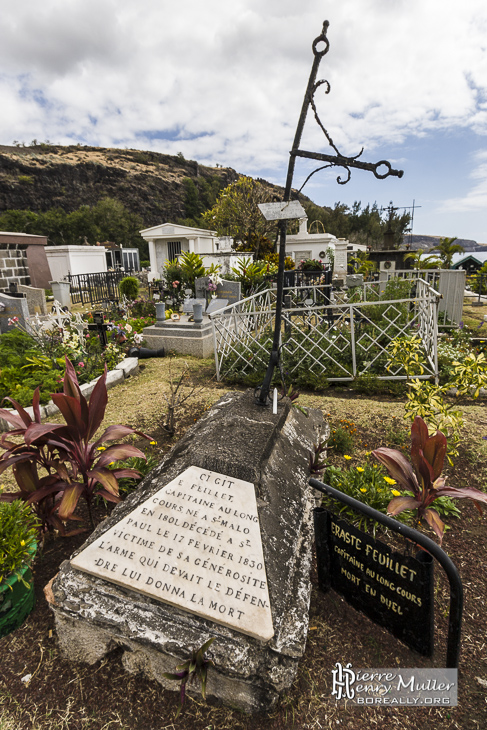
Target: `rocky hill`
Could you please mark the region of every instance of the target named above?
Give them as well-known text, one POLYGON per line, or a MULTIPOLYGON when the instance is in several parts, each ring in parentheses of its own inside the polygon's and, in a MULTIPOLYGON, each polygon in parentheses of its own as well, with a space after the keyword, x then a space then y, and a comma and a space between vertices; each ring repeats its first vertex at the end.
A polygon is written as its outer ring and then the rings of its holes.
MULTIPOLYGON (((414 250, 422 249, 426 251, 438 245, 440 240, 440 236, 414 235, 407 235, 403 238, 405 243, 412 243, 411 248, 414 250)), ((461 245, 466 252, 477 251, 487 252, 487 244, 478 243, 474 240, 457 238, 454 243, 461 245)))
POLYGON ((0 146, 0 212, 10 209, 22 209, 40 213, 59 206, 68 213, 84 205, 92 206, 102 199, 108 197, 119 200, 130 211, 139 215, 142 219, 145 227, 185 217, 183 178, 189 178, 193 180, 218 178, 224 187, 237 179, 238 175, 232 168, 210 168, 178 156, 135 150, 110 149, 82 146, 63 147, 42 143, 29 146, 0 146))

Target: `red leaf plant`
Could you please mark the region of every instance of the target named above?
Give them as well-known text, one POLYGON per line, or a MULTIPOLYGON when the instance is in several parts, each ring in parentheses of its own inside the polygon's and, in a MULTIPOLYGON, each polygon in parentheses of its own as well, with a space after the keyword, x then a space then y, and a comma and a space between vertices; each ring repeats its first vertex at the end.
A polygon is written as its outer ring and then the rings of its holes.
POLYGON ((147 439, 151 437, 127 426, 117 425, 109 426, 96 441, 90 441, 102 424, 108 400, 106 384, 107 369, 99 379, 88 402, 81 392, 72 362, 67 357, 63 393, 52 394, 52 399, 64 418, 66 424, 41 423, 38 387, 35 391, 32 404, 34 419, 12 398, 8 398, 19 415, 0 408, 0 416, 13 426, 14 430, 2 435, 0 445, 5 451, 0 458, 0 474, 11 466, 20 492, 0 494, 0 500, 11 501, 19 498, 32 505, 41 520, 43 533, 55 529, 65 536, 84 531, 79 529, 66 532, 64 523, 68 520, 82 520, 73 514, 81 496, 86 500, 91 523, 93 527, 91 504, 95 496, 100 496, 111 502, 119 502, 118 477, 140 477, 139 472, 133 469, 109 469, 112 462, 133 457, 146 458, 144 453, 133 445, 118 444, 105 447, 101 445, 135 433, 147 439))
POLYGON ((472 500, 482 515, 481 502, 487 503, 487 495, 473 487, 461 488, 446 486, 445 478, 441 476, 447 447, 447 440, 444 434, 438 431, 429 437, 427 423, 417 415, 411 427, 411 465, 399 451, 383 447, 376 449, 372 453, 386 468, 396 482, 414 495, 412 496, 399 496, 392 499, 388 506, 388 513, 393 516, 409 509, 416 509, 418 524, 424 519, 438 536, 441 544, 445 526, 436 510, 430 507, 438 497, 445 496, 452 498, 467 498, 472 500))

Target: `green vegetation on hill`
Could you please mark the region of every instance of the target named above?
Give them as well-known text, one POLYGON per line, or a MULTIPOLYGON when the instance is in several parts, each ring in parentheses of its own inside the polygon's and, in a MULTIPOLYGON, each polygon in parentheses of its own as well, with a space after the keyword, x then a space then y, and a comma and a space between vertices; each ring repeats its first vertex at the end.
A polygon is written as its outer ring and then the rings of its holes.
MULTIPOLYGON (((238 238, 239 232, 226 225, 213 224, 208 214, 232 183, 247 179, 230 168, 208 167, 183 157, 148 151, 97 148, 79 145, 61 146, 35 140, 29 145, 0 146, 0 230, 46 235, 51 244, 76 244, 110 240, 120 245, 139 247, 143 259, 148 259, 147 246, 137 231, 165 222, 170 221, 194 227, 223 229, 218 231, 238 238)), ((337 201, 333 207, 320 207, 304 196, 299 197, 308 215, 309 225, 318 222, 313 231, 322 229, 340 238, 376 247, 381 244, 387 224, 376 203, 363 207, 360 201, 350 207, 337 201)), ((260 179, 253 182, 262 192, 261 198, 267 201, 282 199, 283 189, 260 179)), ((396 243, 400 244, 409 222, 409 214, 398 215, 394 212, 392 222, 396 243)), ((247 231, 247 238, 252 238, 252 248, 261 238, 247 231)), ((275 236, 266 233, 273 244, 275 236)))
POLYGON ((84 205, 72 212, 67 212, 61 208, 54 208, 45 212, 36 213, 28 210, 8 210, 0 215, 0 230, 12 232, 21 232, 47 236, 50 245, 79 245, 86 243, 93 245, 99 242, 111 241, 126 247, 138 247, 142 259, 148 259, 148 244, 138 233, 144 226, 141 217, 127 210, 121 202, 109 198, 105 198, 92 207, 84 205))

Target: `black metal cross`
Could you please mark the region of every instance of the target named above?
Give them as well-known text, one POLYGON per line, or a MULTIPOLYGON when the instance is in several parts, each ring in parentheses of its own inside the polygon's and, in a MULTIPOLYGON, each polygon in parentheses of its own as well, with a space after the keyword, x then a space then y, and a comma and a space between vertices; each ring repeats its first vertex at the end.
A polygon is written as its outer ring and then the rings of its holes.
POLYGON ((92 331, 96 331, 100 339, 101 344, 103 351, 107 346, 107 334, 108 324, 104 320, 104 312, 93 312, 93 324, 88 324, 88 330, 92 331))
MULTIPOLYGON (((356 168, 371 171, 377 179, 384 179, 390 175, 402 178, 403 170, 395 170, 388 161, 384 160, 374 163, 370 163, 359 160, 364 148, 356 156, 348 157, 341 155, 329 134, 319 118, 314 98, 315 93, 321 85, 325 85, 326 93, 330 92, 330 84, 324 80, 316 81, 317 72, 322 58, 329 50, 329 42, 327 36, 329 22, 325 21, 320 35, 313 41, 312 48, 314 56, 313 64, 300 115, 290 156, 283 202, 291 201, 292 185, 296 158, 300 157, 322 161, 327 163, 314 170, 307 178, 299 190, 295 194, 296 198, 313 174, 321 170, 331 167, 340 167, 347 171, 347 178, 336 177, 339 184, 346 184, 351 178, 351 168, 356 168), (308 110, 311 105, 315 119, 322 130, 329 144, 336 153, 335 155, 306 151, 299 148, 308 110)), ((275 368, 279 363, 279 345, 281 333, 285 250, 287 223, 285 219, 279 221, 280 235, 279 260, 275 325, 272 349, 266 374, 262 386, 257 389, 259 405, 267 405, 272 378, 275 368)))

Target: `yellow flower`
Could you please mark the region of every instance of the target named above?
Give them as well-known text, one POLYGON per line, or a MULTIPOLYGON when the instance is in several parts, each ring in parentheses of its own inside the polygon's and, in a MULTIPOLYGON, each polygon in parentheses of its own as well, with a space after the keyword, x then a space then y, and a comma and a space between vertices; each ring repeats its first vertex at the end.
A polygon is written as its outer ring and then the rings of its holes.
POLYGON ((392 491, 391 489, 393 496, 397 497, 401 495, 401 493, 397 490, 393 489, 392 491))
POLYGON ((389 477, 385 476, 383 477, 386 482, 391 485, 395 485, 397 483, 396 480, 393 479, 389 477))
POLYGON ((361 473, 364 472, 364 468, 360 467, 357 467, 357 471, 361 473))
POLYGON ((25 541, 23 540, 21 540, 20 544, 22 547, 25 546, 25 541))
POLYGON ((360 490, 362 493, 366 493, 367 491, 368 490, 364 487, 360 488, 360 490))
POLYGON ((150 441, 150 445, 156 445, 156 442, 154 441, 150 441))
POLYGON ((106 450, 106 447, 101 446, 96 448, 98 449, 96 450, 101 451, 106 450))
POLYGON ((349 460, 353 459, 352 458, 352 457, 348 455, 344 455, 344 459, 349 460))

